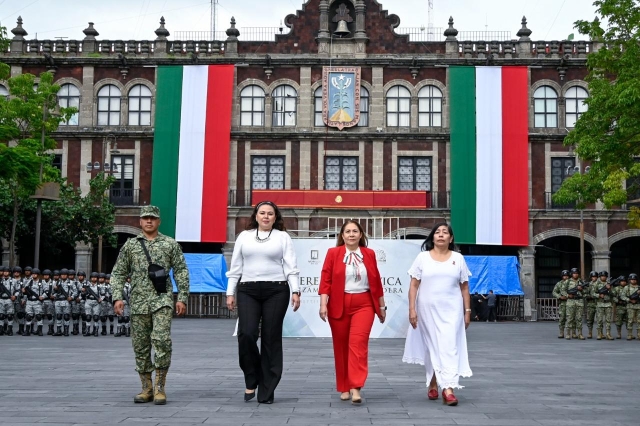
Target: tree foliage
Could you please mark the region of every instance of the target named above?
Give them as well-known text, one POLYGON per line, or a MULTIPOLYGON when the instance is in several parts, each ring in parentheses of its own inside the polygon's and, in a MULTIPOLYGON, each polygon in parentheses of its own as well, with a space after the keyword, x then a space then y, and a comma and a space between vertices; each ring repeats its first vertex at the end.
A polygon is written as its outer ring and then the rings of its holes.
MULTIPOLYGON (((599 200, 608 208, 625 204, 631 195, 639 190, 635 185, 625 189, 625 180, 640 176, 640 165, 634 159, 640 155, 640 6, 636 0, 599 0, 594 2, 598 16, 592 21, 576 21, 575 26, 581 34, 588 35, 591 40, 599 44, 598 50, 588 55, 587 64, 589 74, 586 80, 589 84, 588 111, 583 114, 565 140, 564 145, 573 145, 578 156, 585 162, 590 164, 590 173, 576 174, 565 181, 561 188, 554 196, 554 201, 560 203, 577 202, 580 209, 587 203, 593 203, 599 200)), ((640 227, 640 211, 633 207, 629 215, 630 225, 640 227)))

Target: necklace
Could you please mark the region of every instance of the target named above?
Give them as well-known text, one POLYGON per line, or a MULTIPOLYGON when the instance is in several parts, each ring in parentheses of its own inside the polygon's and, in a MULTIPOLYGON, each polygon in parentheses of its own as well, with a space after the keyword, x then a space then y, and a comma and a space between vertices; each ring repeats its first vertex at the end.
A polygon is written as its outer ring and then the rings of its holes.
POLYGON ((269 241, 273 228, 270 230, 268 235, 266 238, 262 239, 261 239, 258 234, 259 230, 257 227, 256 232, 255 240, 259 243, 264 243, 268 241, 269 241))

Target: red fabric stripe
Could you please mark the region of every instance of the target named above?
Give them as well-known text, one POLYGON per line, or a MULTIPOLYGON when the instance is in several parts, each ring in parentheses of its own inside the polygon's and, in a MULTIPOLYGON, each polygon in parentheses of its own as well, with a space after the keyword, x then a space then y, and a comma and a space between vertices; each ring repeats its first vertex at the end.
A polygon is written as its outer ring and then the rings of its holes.
POLYGON ((209 70, 205 135, 202 214, 201 235, 201 242, 213 242, 224 243, 227 239, 227 209, 230 139, 233 85, 235 69, 233 65, 221 65, 219 66, 209 66, 209 70))
POLYGON ((529 174, 528 157, 528 72, 526 67, 502 67, 502 94, 503 152, 503 218, 502 233, 503 245, 524 246, 529 245, 529 228, 528 201, 529 197, 528 178, 529 174))

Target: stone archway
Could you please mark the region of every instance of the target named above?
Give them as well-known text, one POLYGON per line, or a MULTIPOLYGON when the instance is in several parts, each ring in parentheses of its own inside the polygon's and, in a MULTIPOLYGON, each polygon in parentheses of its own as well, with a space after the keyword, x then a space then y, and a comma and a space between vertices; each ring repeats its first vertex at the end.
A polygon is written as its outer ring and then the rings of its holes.
MULTIPOLYGON (((557 228, 537 234, 533 239, 533 244, 537 245, 541 242, 550 238, 561 236, 569 236, 574 237, 580 239, 580 234, 579 230, 572 229, 568 228, 557 228)), ((592 234, 585 233, 584 236, 585 241, 589 243, 593 248, 597 247, 596 243, 596 239, 592 234)))

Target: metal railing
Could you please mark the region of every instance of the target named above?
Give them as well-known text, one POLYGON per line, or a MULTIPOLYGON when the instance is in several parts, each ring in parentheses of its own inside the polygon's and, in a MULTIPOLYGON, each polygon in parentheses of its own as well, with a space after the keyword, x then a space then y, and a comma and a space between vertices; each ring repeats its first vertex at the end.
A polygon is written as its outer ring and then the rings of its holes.
POLYGON ((228 207, 248 207, 252 205, 251 199, 252 199, 252 190, 230 190, 228 198, 228 207))
POLYGON ((115 188, 111 187, 110 190, 110 201, 113 205, 118 206, 140 206, 140 189, 133 189, 115 188))
POLYGON ((555 321, 559 319, 558 306, 558 299, 554 298, 537 298, 536 301, 537 321, 555 321))
POLYGON ((361 225, 365 233, 369 239, 386 239, 397 239, 396 235, 402 236, 406 230, 400 228, 400 221, 399 217, 327 217, 327 227, 325 231, 327 234, 327 238, 333 238, 340 233, 341 228, 345 221, 350 220, 355 220, 361 225))
POLYGON ((520 321, 524 318, 523 305, 522 307, 523 298, 519 296, 498 296, 497 318, 500 319, 510 321, 520 321))
POLYGON ((548 210, 576 210, 576 203, 570 203, 562 204, 554 202, 552 197, 553 193, 549 192, 545 192, 545 208, 548 210))
MULTIPOLYGON (((285 26, 279 27, 242 27, 238 28, 240 34, 237 39, 240 41, 275 41, 275 35, 287 35, 291 29, 285 26)), ((226 31, 215 31, 215 34, 210 31, 177 31, 173 33, 173 38, 177 40, 226 40, 227 38, 226 31)))
MULTIPOLYGON (((237 311, 229 311, 226 305, 226 295, 223 293, 198 293, 194 294, 190 294, 187 303, 187 317, 208 318, 237 318, 237 311)), ((177 300, 177 295, 174 294, 174 299, 177 300)))

